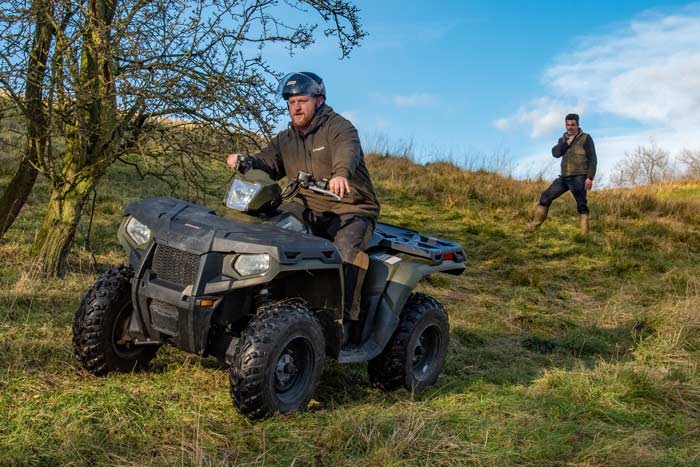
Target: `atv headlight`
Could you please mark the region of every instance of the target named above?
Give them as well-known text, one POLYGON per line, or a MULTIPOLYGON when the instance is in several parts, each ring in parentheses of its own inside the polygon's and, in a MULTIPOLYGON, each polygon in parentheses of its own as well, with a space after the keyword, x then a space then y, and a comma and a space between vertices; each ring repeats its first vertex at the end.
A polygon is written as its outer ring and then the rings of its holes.
POLYGON ((268 271, 270 267, 270 256, 267 254, 243 254, 236 259, 233 266, 236 271, 242 276, 261 274, 268 271))
POLYGON ((230 186, 226 196, 225 203, 227 207, 241 211, 245 211, 254 195, 260 190, 261 185, 257 183, 251 183, 242 181, 239 179, 235 179, 230 186))
POLYGON ((127 233, 131 238, 137 245, 141 245, 147 242, 150 238, 151 232, 149 228, 134 217, 131 217, 128 221, 125 229, 127 233))

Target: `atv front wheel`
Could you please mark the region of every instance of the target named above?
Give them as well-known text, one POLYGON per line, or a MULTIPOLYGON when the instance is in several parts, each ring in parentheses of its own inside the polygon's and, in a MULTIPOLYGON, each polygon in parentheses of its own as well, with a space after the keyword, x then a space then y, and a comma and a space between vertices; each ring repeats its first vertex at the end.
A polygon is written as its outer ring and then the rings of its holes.
POLYGON ((102 376, 112 371, 127 372, 143 369, 153 358, 158 350, 158 346, 137 346, 123 337, 133 310, 131 295, 131 279, 135 273, 130 266, 120 266, 109 270, 99 277, 81 301, 79 308, 76 313, 73 328, 73 353, 84 368, 95 375, 102 376))
POLYGON ((435 383, 442 370, 447 353, 449 338, 449 324, 448 317, 441 303, 427 294, 414 293, 409 298, 402 312, 401 321, 394 335, 380 355, 369 361, 368 367, 369 379, 372 384, 385 390, 393 390, 403 386, 409 390, 418 393, 435 383))
POLYGON ((242 333, 230 370, 231 394, 234 406, 243 415, 251 419, 260 419, 276 413, 285 413, 304 409, 312 397, 320 381, 325 355, 325 342, 321 326, 316 316, 303 305, 293 302, 282 302, 261 308, 242 333))

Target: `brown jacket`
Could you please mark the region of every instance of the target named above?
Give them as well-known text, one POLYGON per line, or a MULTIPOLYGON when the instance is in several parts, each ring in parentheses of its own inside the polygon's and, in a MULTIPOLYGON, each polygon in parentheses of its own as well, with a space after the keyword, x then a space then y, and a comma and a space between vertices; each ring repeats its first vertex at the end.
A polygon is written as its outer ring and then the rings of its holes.
POLYGON ((336 176, 342 176, 348 179, 351 191, 338 201, 328 196, 308 190, 302 189, 296 200, 315 212, 332 212, 338 214, 361 214, 376 220, 380 209, 365 162, 357 131, 349 121, 333 111, 331 107, 324 104, 316 113, 306 134, 302 135, 291 126, 273 137, 269 145, 254 157, 253 167, 265 171, 277 180, 286 176, 292 178, 300 171, 311 173, 318 180, 325 178, 330 179, 336 176))

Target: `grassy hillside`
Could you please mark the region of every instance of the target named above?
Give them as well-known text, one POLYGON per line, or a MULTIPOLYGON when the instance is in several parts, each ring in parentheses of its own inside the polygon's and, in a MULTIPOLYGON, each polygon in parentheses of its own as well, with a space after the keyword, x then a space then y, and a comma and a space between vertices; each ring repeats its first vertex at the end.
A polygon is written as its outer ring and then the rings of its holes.
MULTIPOLYGON (((547 184, 511 180, 492 173, 461 171, 447 163, 419 166, 404 158, 370 156, 368 162, 382 205, 382 220, 459 241, 468 253, 468 268, 462 276, 433 276, 418 287, 443 301, 451 319, 452 336, 446 368, 436 387, 417 397, 403 390, 388 394, 368 387, 365 365, 327 364, 317 396, 307 412, 251 424, 238 415, 230 404, 227 373, 214 359, 202 360, 171 348, 162 348, 148 372, 96 378, 83 371, 71 357, 70 326, 81 296, 99 271, 124 260, 115 236, 121 210, 130 200, 171 193, 153 178, 138 182, 126 167, 115 167, 98 188, 90 238, 94 261, 82 234, 77 236, 69 274, 62 280, 40 281, 31 277, 27 250, 41 218, 48 187, 39 185, 22 216, 0 246, 0 464, 26 465, 175 465, 538 465, 615 466, 700 465, 700 183, 670 184, 631 190, 601 190, 590 193, 592 235, 579 237, 573 197, 566 195, 554 204, 550 218, 536 235, 525 231, 537 197, 547 184)), ((0 187, 11 177, 11 160, 0 159, 0 187)), ((80 228, 88 232, 88 215, 80 228)))

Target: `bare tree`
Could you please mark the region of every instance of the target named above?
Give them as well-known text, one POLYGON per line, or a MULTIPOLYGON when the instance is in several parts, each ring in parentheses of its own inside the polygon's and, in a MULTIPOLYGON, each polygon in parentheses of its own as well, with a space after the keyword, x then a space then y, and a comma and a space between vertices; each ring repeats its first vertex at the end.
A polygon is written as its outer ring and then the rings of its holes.
MULTIPOLYGON (((278 76, 261 55, 267 43, 283 44, 291 51, 309 46, 315 39, 316 24, 289 25, 282 18, 302 13, 306 19, 317 18, 328 25, 323 34, 337 39, 341 58, 347 56, 363 36, 356 7, 345 1, 295 0, 154 0, 12 0, 0 2, 0 88, 21 111, 27 123, 27 147, 17 177, 25 167, 30 172, 20 177, 31 190, 37 172, 44 174, 52 185, 47 213, 31 249, 42 272, 48 275, 61 274, 85 201, 110 164, 141 147, 148 130, 170 120, 218 130, 240 144, 259 144, 261 135, 268 135, 282 110, 273 97, 278 76)), ((26 198, 3 197, 0 213, 7 209, 16 215, 26 198)), ((196 156, 185 141, 177 148, 190 156, 196 156)), ((16 191, 21 182, 13 181, 7 190, 16 191)), ((14 217, 9 216, 2 224, 8 227, 14 217)))
POLYGON ((638 146, 634 151, 625 153, 625 157, 616 164, 612 182, 620 186, 633 186, 649 184, 653 184, 671 177, 673 173, 668 152, 658 146, 652 138, 649 146, 638 146))
POLYGON ((679 162, 685 166, 685 176, 689 178, 696 179, 700 179, 700 149, 684 149, 679 152, 678 158, 679 162))

